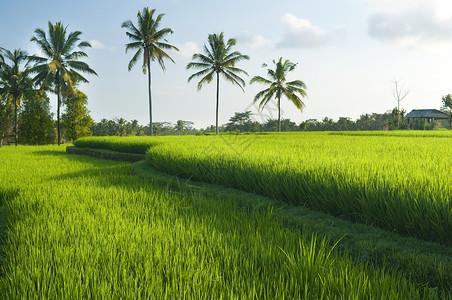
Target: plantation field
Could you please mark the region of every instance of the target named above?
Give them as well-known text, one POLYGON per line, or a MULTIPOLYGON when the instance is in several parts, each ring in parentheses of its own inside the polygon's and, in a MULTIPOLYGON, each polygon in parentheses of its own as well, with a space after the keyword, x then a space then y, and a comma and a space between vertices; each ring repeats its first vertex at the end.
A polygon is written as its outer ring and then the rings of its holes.
MULTIPOLYGON (((341 221, 312 212, 303 207, 290 209, 305 216, 298 221, 311 220, 298 229, 288 226, 281 216, 287 208, 270 199, 224 188, 180 181, 174 177, 144 170, 140 176, 130 176, 131 164, 75 155, 67 155, 63 146, 19 147, 0 147, 0 192, 2 225, 2 254, 0 284, 0 294, 3 299, 98 299, 132 299, 136 298, 165 299, 193 298, 198 299, 276 299, 293 298, 318 299, 325 298, 426 299, 449 298, 448 280, 450 265, 447 255, 443 257, 437 252, 448 253, 450 249, 437 245, 400 238, 405 243, 419 243, 419 249, 431 249, 432 265, 439 262, 439 267, 431 269, 432 274, 419 274, 421 279, 417 280, 403 264, 400 257, 400 267, 389 266, 384 259, 378 263, 344 247, 344 241, 355 236, 330 239, 325 233, 326 227, 336 230, 332 224, 345 224, 341 221)), ((354 232, 365 231, 366 226, 347 224, 354 232)), ((173 148, 181 143, 172 142, 173 148)), ((427 259, 430 255, 418 255, 427 259)))
POLYGON ((305 133, 300 134, 171 138, 156 142, 147 152, 147 162, 159 170, 203 181, 221 184, 264 195, 294 204, 305 205, 350 220, 380 227, 395 232, 452 246, 452 178, 451 174, 452 138, 424 137, 334 135, 305 133))
POLYGON ((350 220, 373 225, 403 234, 452 246, 452 178, 450 174, 452 151, 452 133, 448 131, 428 132, 360 132, 302 133, 208 136, 188 136, 148 138, 86 138, 75 142, 78 147, 100 147, 117 151, 134 152, 149 147, 147 158, 150 165, 162 171, 203 181, 220 184, 267 196, 294 204, 305 205, 350 220))

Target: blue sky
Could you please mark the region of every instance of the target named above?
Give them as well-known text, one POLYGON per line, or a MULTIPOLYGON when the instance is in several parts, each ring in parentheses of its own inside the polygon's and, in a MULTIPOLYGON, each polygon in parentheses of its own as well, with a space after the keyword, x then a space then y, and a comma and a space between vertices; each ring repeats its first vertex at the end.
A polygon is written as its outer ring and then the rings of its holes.
MULTIPOLYGON (((153 120, 175 122, 180 119, 193 121, 198 129, 215 123, 215 84, 207 85, 198 93, 195 82, 188 83, 187 79, 192 73, 185 68, 192 54, 201 50, 210 33, 224 32, 226 38, 236 38, 238 42, 235 49, 250 56, 250 60, 238 64, 251 75, 245 79, 248 83, 252 76, 265 74, 262 63, 269 64, 280 57, 298 63, 297 69, 289 75, 289 80, 301 79, 306 83, 308 96, 305 100, 306 107, 302 113, 286 100, 282 102, 282 115, 298 123, 307 119, 350 117, 355 120, 362 114, 374 112, 382 113, 397 106, 391 90, 395 78, 410 92, 400 105, 408 111, 417 108, 440 108, 442 96, 452 92, 452 3, 447 0, 331 0, 306 1, 294 0, 190 1, 176 0, 88 1, 23 0, 19 1, 2 1, 0 13, 0 46, 10 49, 22 48, 35 55, 38 49, 29 41, 37 27, 47 30, 47 22, 63 21, 70 31, 80 30, 82 40, 90 41, 93 47, 86 50, 89 56, 85 61, 98 73, 98 77, 88 76, 90 83, 80 87, 88 96, 89 108, 94 119, 122 117, 128 120, 136 119, 142 124, 148 123, 147 79, 138 64, 130 73, 126 67, 133 53, 126 54, 124 45, 129 42, 120 24, 128 19, 136 23, 136 13, 144 7, 155 8, 157 13, 165 13, 161 25, 175 31, 167 40, 180 48, 180 52, 171 54, 176 63, 166 62, 167 69, 164 73, 157 64, 152 64, 153 120)), ((235 112, 253 111, 256 120, 261 121, 277 115, 272 106, 260 113, 253 104, 254 95, 266 86, 246 84, 245 91, 222 80, 220 84, 220 123, 224 125, 235 112)), ((52 97, 52 106, 57 101, 52 97)))

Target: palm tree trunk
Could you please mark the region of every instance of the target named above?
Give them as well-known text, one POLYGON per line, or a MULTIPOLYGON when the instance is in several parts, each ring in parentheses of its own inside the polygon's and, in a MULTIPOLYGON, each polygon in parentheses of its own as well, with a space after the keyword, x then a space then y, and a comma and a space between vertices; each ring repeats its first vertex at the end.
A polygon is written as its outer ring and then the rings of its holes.
POLYGON ((217 85, 216 102, 216 135, 219 135, 218 119, 219 111, 219 74, 217 71, 217 85))
POLYGON ((149 58, 147 62, 148 76, 148 89, 149 105, 150 123, 150 128, 151 136, 154 136, 154 133, 152 119, 152 106, 151 87, 151 76, 150 63, 149 58))
POLYGON ((58 146, 60 145, 61 141, 60 123, 60 108, 61 102, 60 87, 60 83, 58 79, 57 88, 57 122, 58 140, 58 146))
POLYGON ((280 110, 281 112, 280 107, 280 98, 278 98, 277 107, 278 105, 278 132, 281 132, 281 115, 280 110))
POLYGON ((15 146, 17 147, 18 144, 17 139, 17 126, 18 128, 17 123, 17 98, 14 98, 15 114, 14 128, 15 140, 15 146))

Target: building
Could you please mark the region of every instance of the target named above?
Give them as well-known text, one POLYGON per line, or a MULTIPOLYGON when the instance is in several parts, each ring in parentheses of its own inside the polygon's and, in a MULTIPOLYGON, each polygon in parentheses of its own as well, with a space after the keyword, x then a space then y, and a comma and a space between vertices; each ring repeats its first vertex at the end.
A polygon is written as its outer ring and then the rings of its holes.
POLYGON ((437 120, 446 120, 450 118, 451 117, 447 114, 439 110, 433 109, 417 109, 413 110, 405 116, 408 120, 408 122, 415 119, 420 119, 422 118, 427 120, 427 122, 433 122, 437 120))

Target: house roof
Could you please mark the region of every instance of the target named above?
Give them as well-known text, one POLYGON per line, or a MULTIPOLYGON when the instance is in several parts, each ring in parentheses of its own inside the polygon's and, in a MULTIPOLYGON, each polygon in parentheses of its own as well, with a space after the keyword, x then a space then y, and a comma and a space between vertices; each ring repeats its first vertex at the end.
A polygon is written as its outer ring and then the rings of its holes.
POLYGON ((415 109, 406 115, 406 118, 425 118, 444 119, 450 119, 449 115, 441 111, 434 109, 415 109))

